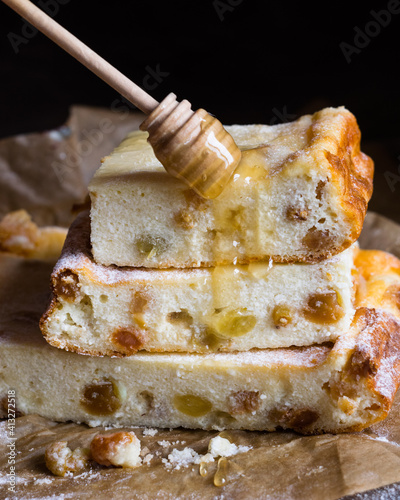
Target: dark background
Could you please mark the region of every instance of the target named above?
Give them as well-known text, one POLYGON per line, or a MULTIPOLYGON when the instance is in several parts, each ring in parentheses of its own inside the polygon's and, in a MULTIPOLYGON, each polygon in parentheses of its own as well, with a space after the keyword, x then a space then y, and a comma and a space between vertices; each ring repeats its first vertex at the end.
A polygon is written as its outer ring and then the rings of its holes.
MULTIPOLYGON (((191 101, 194 108, 203 107, 215 115, 224 123, 280 123, 327 106, 345 106, 356 115, 363 135, 362 148, 376 161, 375 193, 370 207, 400 222, 400 109, 399 60, 400 4, 397 0, 347 3, 319 2, 318 7, 311 3, 245 0, 163 1, 141 1, 41 0, 54 14, 54 18, 156 98, 161 99, 171 91, 191 101), (381 25, 376 21, 373 11, 381 18, 381 25), (347 44, 347 59, 343 51, 343 43, 347 44), (395 8, 399 13, 387 13, 395 8)), ((118 94, 41 34, 32 34, 20 17, 0 3, 0 86, 0 137, 57 127, 66 121, 70 104, 84 104, 112 108, 118 94)))

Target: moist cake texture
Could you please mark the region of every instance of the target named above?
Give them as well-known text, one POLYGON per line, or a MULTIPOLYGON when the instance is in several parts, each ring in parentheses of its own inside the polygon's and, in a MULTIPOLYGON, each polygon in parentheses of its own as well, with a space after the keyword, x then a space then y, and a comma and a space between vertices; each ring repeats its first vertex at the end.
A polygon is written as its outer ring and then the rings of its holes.
POLYGON ((244 263, 272 258, 276 262, 316 262, 333 256, 351 245, 359 236, 372 190, 373 161, 360 151, 360 133, 355 117, 344 108, 327 108, 312 115, 307 115, 291 123, 271 126, 263 125, 236 125, 225 127, 242 151, 241 163, 222 194, 213 200, 206 200, 198 196, 181 181, 169 175, 155 157, 144 132, 133 132, 105 159, 89 185, 92 227, 91 241, 96 262, 106 265, 161 268, 175 267, 182 268, 244 263))
POLYGON ((353 259, 358 247, 354 246, 329 260, 312 264, 281 264, 270 261, 245 265, 187 269, 140 269, 107 267, 95 263, 90 250, 90 222, 88 214, 82 213, 70 229, 62 255, 52 274, 52 301, 40 325, 47 341, 54 346, 77 352, 95 355, 130 355, 140 350, 162 352, 181 352, 245 351, 255 348, 270 348, 308 345, 336 340, 339 335, 348 330, 354 314, 353 259))
POLYGON ((351 326, 335 343, 316 346, 231 353, 192 354, 142 353, 123 358, 84 356, 55 348, 45 342, 37 325, 38 318, 45 306, 50 269, 49 264, 11 256, 0 255, 0 278, 3 284, 2 291, 7 300, 0 300, 0 397, 6 401, 7 390, 15 390, 18 410, 23 413, 35 413, 57 421, 85 422, 90 425, 178 427, 209 429, 225 429, 274 430, 278 428, 293 429, 303 433, 338 432, 361 429, 384 418, 390 409, 400 378, 400 261, 388 254, 376 251, 359 254, 355 260, 361 285, 357 294, 356 313, 351 326))

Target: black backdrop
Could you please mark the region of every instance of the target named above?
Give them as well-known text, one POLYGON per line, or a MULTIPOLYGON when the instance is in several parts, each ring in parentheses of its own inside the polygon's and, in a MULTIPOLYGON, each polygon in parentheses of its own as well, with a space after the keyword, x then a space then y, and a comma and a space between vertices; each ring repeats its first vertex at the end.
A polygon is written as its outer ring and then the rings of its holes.
MULTIPOLYGON (((317 7, 312 3, 244 0, 154 1, 34 0, 38 4, 50 11, 55 19, 158 99, 173 91, 181 99, 186 98, 192 102, 194 108, 203 107, 226 123, 277 123, 290 120, 328 105, 344 105, 356 115, 363 135, 363 149, 374 157, 377 167, 376 186, 380 197, 374 196, 372 208, 400 220, 400 88, 399 84, 400 42, 400 0, 375 1, 319 2, 317 7)), ((122 105, 115 92, 41 34, 36 34, 8 7, 0 3, 0 137, 55 127, 65 122, 70 104, 85 104, 108 107, 122 105)))

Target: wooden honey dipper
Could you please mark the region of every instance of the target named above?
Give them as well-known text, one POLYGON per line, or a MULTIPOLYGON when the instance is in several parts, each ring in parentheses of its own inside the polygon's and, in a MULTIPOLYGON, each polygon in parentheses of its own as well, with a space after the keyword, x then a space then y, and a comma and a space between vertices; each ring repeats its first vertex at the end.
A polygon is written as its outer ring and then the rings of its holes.
POLYGON ((173 93, 169 94, 161 103, 157 101, 69 32, 28 0, 2 0, 6 4, 57 44, 107 83, 148 116, 140 126, 140 130, 147 130, 149 134, 148 139, 154 150, 156 156, 170 174, 181 179, 204 198, 215 198, 221 193, 229 180, 240 160, 241 153, 231 136, 227 133, 220 122, 201 108, 195 112, 191 109, 191 105, 186 99, 179 103, 173 93))

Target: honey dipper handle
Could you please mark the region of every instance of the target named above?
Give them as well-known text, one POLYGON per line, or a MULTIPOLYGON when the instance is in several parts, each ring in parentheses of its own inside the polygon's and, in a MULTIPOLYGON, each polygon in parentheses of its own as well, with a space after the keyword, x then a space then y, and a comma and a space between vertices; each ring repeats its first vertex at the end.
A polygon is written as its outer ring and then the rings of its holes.
POLYGON ((28 0, 2 0, 6 4, 39 30, 112 87, 147 115, 158 106, 158 102, 82 42, 32 3, 28 0))

